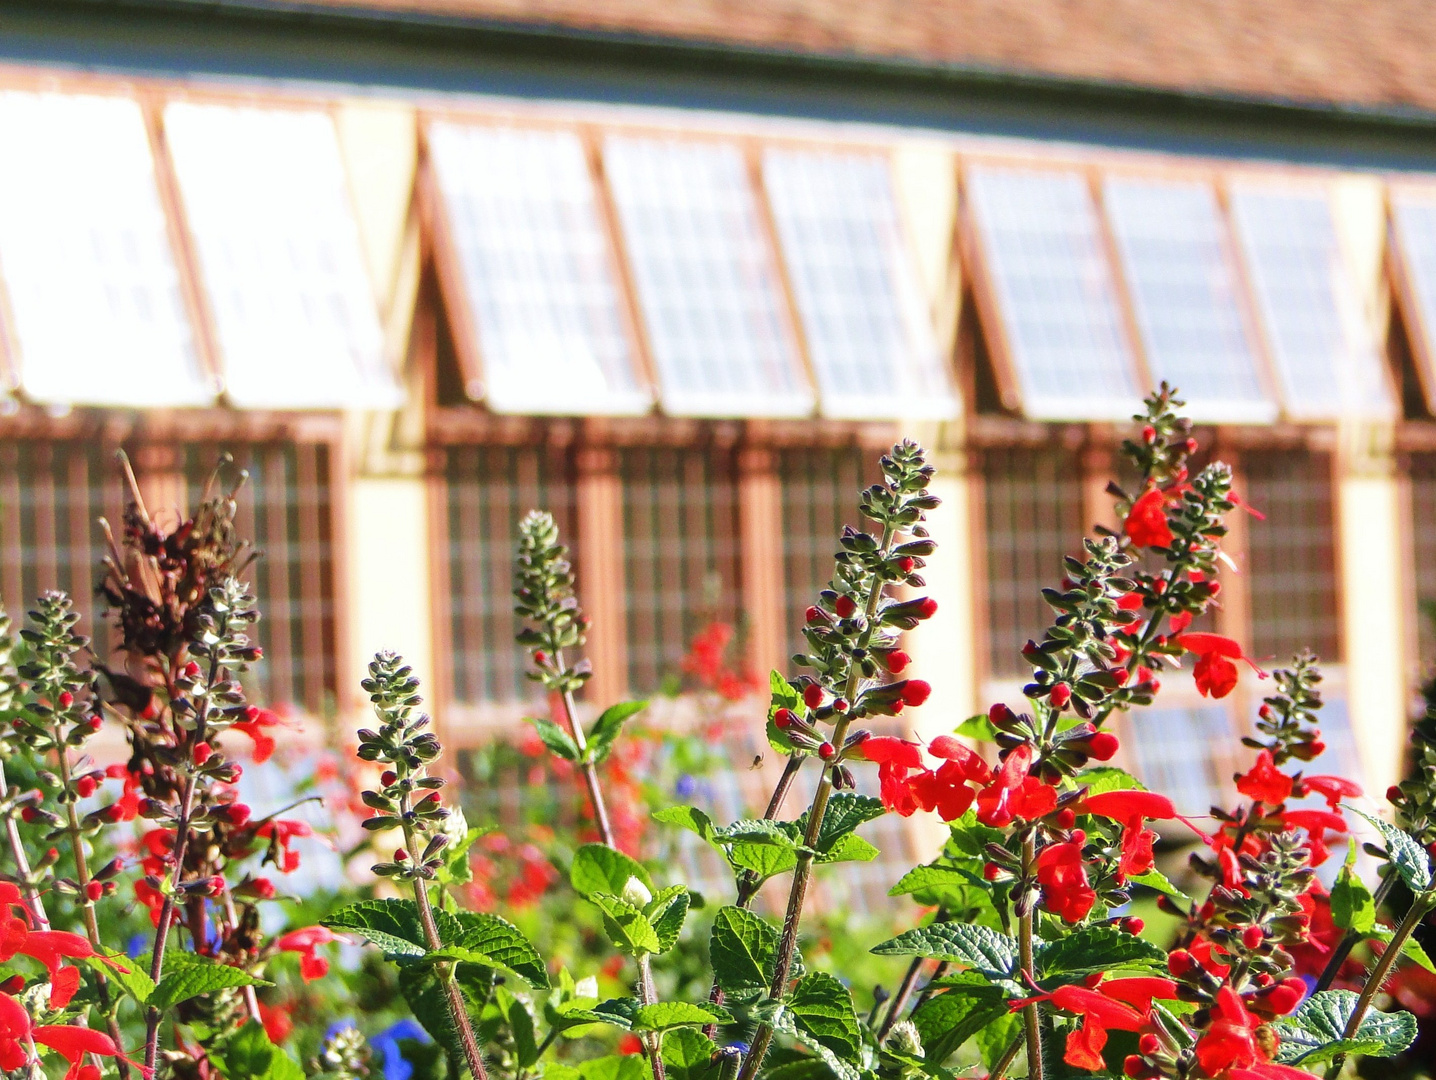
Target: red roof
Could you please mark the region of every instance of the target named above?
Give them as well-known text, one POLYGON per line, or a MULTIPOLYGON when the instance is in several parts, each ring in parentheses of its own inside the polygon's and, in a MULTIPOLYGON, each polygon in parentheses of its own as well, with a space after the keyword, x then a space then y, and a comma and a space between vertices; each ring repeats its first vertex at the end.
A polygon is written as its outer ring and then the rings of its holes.
POLYGON ((307 0, 336 7, 463 17, 509 23, 828 55, 964 66, 1260 99, 1436 110, 1436 21, 1426 0, 975 0, 307 0))

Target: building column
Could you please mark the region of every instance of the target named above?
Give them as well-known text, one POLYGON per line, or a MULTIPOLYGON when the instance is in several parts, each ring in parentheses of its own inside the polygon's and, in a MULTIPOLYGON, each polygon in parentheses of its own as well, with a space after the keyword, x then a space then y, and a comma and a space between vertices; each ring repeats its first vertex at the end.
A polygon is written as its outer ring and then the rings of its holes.
POLYGON ((627 695, 627 647, 622 486, 616 449, 606 446, 584 446, 577 452, 577 591, 580 603, 592 623, 585 651, 594 671, 583 695, 586 701, 602 707, 627 695))
POLYGON ((1410 693, 1404 656, 1407 610, 1402 591, 1403 539, 1400 487, 1392 450, 1393 430, 1389 424, 1352 424, 1341 429, 1336 469, 1339 562, 1348 707, 1369 790, 1375 797, 1399 779, 1408 726, 1407 707, 1410 693))
POLYGON ((785 670, 783 522, 781 483, 777 472, 775 451, 765 447, 743 447, 738 454, 739 515, 742 611, 746 619, 747 643, 745 661, 763 686, 767 686, 767 674, 771 669, 785 670))

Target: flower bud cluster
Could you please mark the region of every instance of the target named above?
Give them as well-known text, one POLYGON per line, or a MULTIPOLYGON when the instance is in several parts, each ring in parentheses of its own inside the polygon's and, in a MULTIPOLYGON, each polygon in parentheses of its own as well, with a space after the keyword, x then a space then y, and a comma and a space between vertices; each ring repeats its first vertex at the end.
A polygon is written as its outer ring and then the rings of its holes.
POLYGON ((575 578, 566 547, 559 542, 559 528, 549 512, 534 510, 520 521, 515 571, 515 613, 529 624, 517 634, 518 643, 529 649, 536 670, 528 675, 551 692, 574 693, 591 677, 591 667, 586 658, 567 666, 562 652, 582 648, 590 622, 583 613, 574 592, 575 578))
POLYGON ((1241 742, 1252 749, 1268 751, 1275 766, 1281 766, 1293 759, 1308 763, 1325 750, 1317 723, 1317 711, 1324 705, 1317 687, 1321 680, 1317 659, 1311 652, 1304 652, 1293 658, 1291 669, 1278 670, 1273 674, 1278 693, 1264 698, 1254 727, 1265 738, 1243 737, 1241 742))
POLYGON ((427 774, 427 767, 442 751, 438 739, 428 728, 430 716, 417 710, 423 699, 418 694, 419 681, 397 653, 387 651, 377 654, 362 685, 372 701, 381 725, 378 730, 359 730, 358 758, 386 765, 379 789, 364 790, 362 800, 376 813, 362 823, 365 829, 376 832, 402 828, 405 847, 397 848, 392 859, 373 866, 375 874, 407 880, 433 879, 443 862, 442 853, 450 838, 442 826, 449 816, 438 792, 445 780, 427 774))
POLYGON ((1388 791, 1387 797, 1395 809, 1397 825, 1429 848, 1436 843, 1436 676, 1423 683, 1422 692, 1425 704, 1424 714, 1413 726, 1411 737, 1412 748, 1410 772, 1407 777, 1388 791))

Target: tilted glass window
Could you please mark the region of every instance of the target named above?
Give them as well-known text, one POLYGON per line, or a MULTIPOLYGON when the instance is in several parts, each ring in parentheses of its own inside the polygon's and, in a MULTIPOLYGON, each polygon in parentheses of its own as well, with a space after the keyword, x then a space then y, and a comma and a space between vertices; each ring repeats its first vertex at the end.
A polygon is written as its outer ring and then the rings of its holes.
POLYGON ((675 416, 806 416, 815 403, 802 371, 794 335, 786 320, 779 278, 761 224, 745 160, 737 145, 689 139, 661 139, 611 135, 604 140, 604 165, 620 221, 643 322, 658 373, 663 410, 675 416))
POLYGON ((428 127, 428 146, 449 227, 447 239, 456 252, 484 366, 482 386, 473 388, 497 412, 536 414, 638 414, 647 411, 652 399, 635 377, 635 359, 625 323, 612 252, 605 231, 582 142, 574 132, 437 122, 428 127))
POLYGON ((1362 312, 1359 296, 1341 251, 1329 199, 1324 192, 1238 182, 1230 191, 1233 217, 1280 385, 1286 414, 1299 418, 1332 418, 1344 415, 1389 415, 1394 408, 1373 335, 1362 312))
POLYGON ((763 153, 763 177, 819 389, 821 411, 825 416, 847 418, 950 418, 958 406, 938 351, 929 313, 903 232, 887 157, 877 154, 770 148, 763 153))
POLYGON ((245 408, 388 408, 397 406, 401 394, 384 356, 383 337, 333 121, 325 112, 171 102, 164 111, 165 129, 214 324, 228 398, 245 408))
POLYGON ((0 93, 0 138, 5 164, 0 171, 0 262, 13 323, 8 329, 20 388, 30 399, 47 404, 140 407, 208 405, 217 389, 202 370, 159 189, 145 118, 138 103, 130 98, 11 91, 0 93))
POLYGON ((1393 246, 1403 271, 1402 277, 1414 310, 1405 312, 1416 354, 1425 367, 1421 381, 1425 384, 1428 407, 1436 400, 1436 190, 1428 187, 1420 190, 1393 186, 1390 199, 1393 246))
POLYGON ((1242 314, 1240 289, 1230 259, 1221 212, 1212 185, 1196 181, 1108 176, 1103 187, 1104 200, 1120 254, 1152 380, 1168 382, 1180 390, 1187 414, 1200 421, 1269 422, 1276 418, 1277 406, 1262 382, 1242 314))
POLYGON ((1141 394, 1092 195, 1085 177, 1079 172, 975 165, 968 167, 966 189, 982 255, 1001 322, 999 338, 1005 342, 1026 415, 1038 419, 1129 419, 1139 406, 1141 394))

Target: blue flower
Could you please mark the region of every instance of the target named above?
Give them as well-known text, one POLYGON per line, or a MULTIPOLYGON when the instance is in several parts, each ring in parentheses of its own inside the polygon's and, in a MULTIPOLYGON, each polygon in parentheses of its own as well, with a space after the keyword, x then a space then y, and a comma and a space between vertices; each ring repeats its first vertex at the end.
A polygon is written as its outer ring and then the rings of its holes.
POLYGON ((679 775, 675 784, 675 794, 677 798, 687 799, 692 797, 698 790, 698 781, 690 774, 679 775))
POLYGON ((349 1018, 345 1018, 331 1023, 326 1029, 324 1039, 326 1043, 342 1032, 357 1026, 353 1020, 349 1018))
POLYGON ((413 1065, 403 1057, 398 1044, 401 1039, 413 1039, 426 1043, 432 1041, 426 1031, 413 1019, 405 1018, 369 1039, 371 1047, 381 1056, 385 1080, 411 1080, 413 1073, 413 1065))
POLYGON ((132 959, 138 959, 149 951, 149 938, 143 934, 135 934, 128 941, 126 947, 126 955, 132 959))

